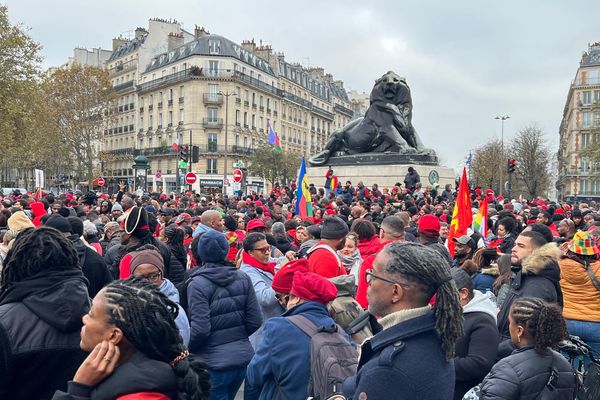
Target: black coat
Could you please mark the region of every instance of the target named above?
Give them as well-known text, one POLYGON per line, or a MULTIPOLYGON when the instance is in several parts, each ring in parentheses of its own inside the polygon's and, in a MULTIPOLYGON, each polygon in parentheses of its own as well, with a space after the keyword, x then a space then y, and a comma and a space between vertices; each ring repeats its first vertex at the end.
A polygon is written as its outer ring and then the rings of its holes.
POLYGON ((177 388, 177 378, 172 367, 167 363, 151 359, 140 352, 136 352, 127 362, 120 366, 107 378, 94 388, 69 381, 67 392, 57 391, 51 400, 79 400, 89 398, 93 400, 112 400, 128 394, 133 394, 141 392, 151 392, 160 393, 175 399, 177 388))
POLYGON ((79 262, 83 272, 89 283, 88 288, 89 297, 93 299, 101 289, 113 280, 112 274, 109 270, 103 257, 99 255, 96 251, 85 245, 78 235, 71 235, 69 238, 73 244, 78 254, 79 262))
POLYGON ((67 381, 73 377, 86 355, 80 348, 80 333, 83 315, 89 311, 90 305, 85 277, 80 270, 72 269, 65 271, 45 271, 20 282, 11 283, 0 297, 0 399, 22 400, 41 399, 50 399, 57 389, 66 389, 67 381))
MULTIPOLYGON (((464 313, 464 334, 457 342, 455 346, 455 357, 454 361, 456 376, 454 399, 462 399, 464 394, 471 388, 479 384, 490 370, 495 363, 497 348, 499 340, 499 335, 497 330, 495 318, 487 312, 479 311, 470 312, 467 304, 464 313)), ((487 301, 492 307, 495 314, 495 306, 488 298, 487 301)), ((485 297, 477 292, 476 292, 476 300, 478 296, 485 297)))
POLYGON ((166 277, 172 282, 177 286, 185 280, 185 273, 187 265, 187 254, 183 246, 178 248, 174 246, 166 245, 171 255, 170 260, 169 268, 166 272, 166 277))
POLYGON ((288 237, 276 237, 276 242, 275 246, 284 254, 288 251, 296 251, 296 250, 292 244, 287 238, 288 237))
POLYGON ((514 351, 510 356, 503 359, 496 364, 485 378, 481 387, 480 400, 537 400, 550 379, 550 372, 553 368, 557 373, 557 379, 553 382, 554 389, 552 399, 559 400, 571 400, 575 398, 575 374, 569 362, 557 352, 548 349, 542 354, 536 352, 532 346, 525 346, 514 351))

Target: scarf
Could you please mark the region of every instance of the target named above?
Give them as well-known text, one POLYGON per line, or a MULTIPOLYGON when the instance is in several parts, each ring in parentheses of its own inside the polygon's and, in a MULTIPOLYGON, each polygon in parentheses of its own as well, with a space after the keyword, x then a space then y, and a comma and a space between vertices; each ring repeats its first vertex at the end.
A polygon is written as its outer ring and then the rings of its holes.
POLYGON ((275 270, 276 262, 269 262, 265 264, 260 262, 245 251, 242 251, 242 264, 246 264, 261 270, 269 273, 274 276, 275 270))
POLYGON ((357 248, 355 251, 349 255, 347 256, 343 254, 339 251, 337 252, 346 270, 349 272, 353 266, 357 263, 357 260, 361 259, 361 257, 360 253, 357 248))
POLYGON ((382 318, 378 321, 384 330, 396 325, 404 321, 414 318, 422 316, 428 313, 431 309, 431 305, 425 305, 427 306, 417 308, 402 310, 392 313, 382 318))

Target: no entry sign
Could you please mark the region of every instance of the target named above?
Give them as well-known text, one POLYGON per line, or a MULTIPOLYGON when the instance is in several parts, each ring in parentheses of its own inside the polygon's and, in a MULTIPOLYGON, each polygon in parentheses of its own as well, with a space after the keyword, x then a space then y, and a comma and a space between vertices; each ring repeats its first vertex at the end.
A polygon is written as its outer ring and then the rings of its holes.
POLYGON ((185 179, 186 183, 191 185, 197 182, 197 177, 195 173, 190 172, 185 175, 185 179))
POLYGON ((241 182, 243 177, 243 173, 242 170, 238 169, 237 169, 233 171, 233 178, 234 182, 241 182))
POLYGON ((98 178, 97 182, 98 186, 103 187, 105 184, 105 179, 100 177, 101 178, 98 178))

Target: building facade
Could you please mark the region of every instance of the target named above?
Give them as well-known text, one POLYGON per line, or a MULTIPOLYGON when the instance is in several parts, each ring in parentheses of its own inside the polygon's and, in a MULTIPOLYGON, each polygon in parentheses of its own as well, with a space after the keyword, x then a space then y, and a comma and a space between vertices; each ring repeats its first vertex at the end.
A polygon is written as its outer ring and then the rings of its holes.
MULTIPOLYGON (((118 114, 118 122, 105 133, 103 156, 106 160, 107 177, 115 183, 130 178, 133 157, 142 154, 149 158, 150 168, 148 177, 149 189, 170 192, 178 190, 186 171, 180 169, 179 156, 181 146, 197 147, 200 159, 187 169, 197 174, 198 181, 193 187, 201 192, 222 191, 224 181, 229 193, 233 192, 232 173, 239 161, 245 162, 254 152, 259 144, 268 142, 268 125, 279 134, 282 149, 308 156, 322 148, 331 132, 348 123, 354 117, 342 81, 336 81, 321 68, 308 69, 286 62, 283 54, 273 52, 269 46, 258 46, 252 41, 245 41, 240 45, 222 36, 209 34, 204 28, 196 27, 193 34, 185 31, 176 23, 167 26, 165 21, 150 20, 149 30, 137 29, 135 39, 115 43, 115 50, 107 66, 120 100, 112 110, 118 114)), ((246 179, 249 192, 266 190, 263 179, 251 176, 246 179)))
POLYGON ((583 54, 574 79, 570 86, 560 127, 560 143, 558 153, 558 179, 556 183, 556 187, 559 200, 568 201, 600 201, 600 165, 593 163, 580 153, 590 144, 600 142, 600 41, 589 45, 588 51, 583 54))

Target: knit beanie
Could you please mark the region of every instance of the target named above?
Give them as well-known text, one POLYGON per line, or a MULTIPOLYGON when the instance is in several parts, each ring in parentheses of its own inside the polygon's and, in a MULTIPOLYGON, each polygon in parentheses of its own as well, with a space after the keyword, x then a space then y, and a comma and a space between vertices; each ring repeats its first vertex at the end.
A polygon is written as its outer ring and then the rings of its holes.
POLYGON ((299 271, 302 272, 308 272, 308 264, 307 259, 300 259, 289 262, 280 268, 275 274, 272 281, 272 287, 274 291, 280 293, 285 294, 289 294, 291 290, 294 274, 299 271))
POLYGON ((349 232, 348 225, 340 218, 336 216, 329 216, 323 220, 322 224, 321 233, 321 239, 340 239, 345 237, 349 232))
POLYGON ((122 207, 119 203, 115 203, 112 207, 110 212, 119 211, 123 212, 123 208, 122 207))
POLYGON ((131 256, 129 267, 131 273, 133 273, 137 267, 143 264, 150 264, 158 268, 164 276, 164 262, 162 254, 158 250, 150 249, 146 249, 144 250, 136 251, 128 254, 131 256))
POLYGON ((71 225, 71 232, 79 236, 82 236, 84 231, 83 222, 80 218, 72 216, 71 216, 67 218, 68 223, 71 225))
POLYGON ((71 225, 67 219, 63 216, 59 214, 53 214, 46 221, 45 225, 56 229, 60 232, 65 233, 72 233, 72 229, 71 225))
POLYGON ((337 289, 335 285, 325 278, 315 273, 309 272, 295 272, 292 283, 291 294, 304 300, 309 301, 315 301, 322 304, 326 304, 334 300, 337 296, 337 289))
POLYGON ((198 242, 198 254, 204 262, 223 263, 225 261, 229 251, 229 244, 223 233, 209 228, 200 238, 198 242))

